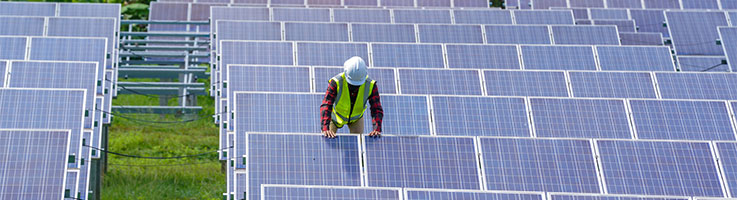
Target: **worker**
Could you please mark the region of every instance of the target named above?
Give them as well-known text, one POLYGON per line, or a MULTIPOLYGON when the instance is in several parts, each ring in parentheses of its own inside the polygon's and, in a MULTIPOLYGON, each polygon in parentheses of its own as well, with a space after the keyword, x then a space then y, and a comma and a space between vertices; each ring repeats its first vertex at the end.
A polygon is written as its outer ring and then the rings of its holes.
POLYGON ((383 111, 377 86, 376 81, 369 78, 366 65, 363 59, 359 57, 353 57, 344 62, 344 72, 336 75, 328 81, 329 84, 324 98, 320 107, 321 116, 322 134, 329 138, 335 138, 337 130, 347 124, 351 133, 363 134, 364 130, 364 113, 367 101, 370 104, 373 129, 368 135, 374 137, 381 135, 381 128, 383 116, 383 111))

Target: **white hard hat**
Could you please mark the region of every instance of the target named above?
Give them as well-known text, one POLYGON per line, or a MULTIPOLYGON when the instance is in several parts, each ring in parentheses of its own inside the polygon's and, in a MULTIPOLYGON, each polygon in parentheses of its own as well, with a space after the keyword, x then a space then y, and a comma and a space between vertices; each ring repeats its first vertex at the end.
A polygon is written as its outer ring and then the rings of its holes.
POLYGON ((344 72, 346 79, 348 83, 355 86, 359 86, 363 84, 366 80, 367 76, 367 67, 363 59, 359 57, 355 56, 346 61, 344 64, 344 72))

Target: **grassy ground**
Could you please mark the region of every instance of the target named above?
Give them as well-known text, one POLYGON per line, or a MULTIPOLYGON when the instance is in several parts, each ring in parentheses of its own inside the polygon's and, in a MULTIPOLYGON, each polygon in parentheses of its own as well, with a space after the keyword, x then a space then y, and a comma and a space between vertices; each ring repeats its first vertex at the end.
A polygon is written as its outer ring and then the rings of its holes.
MULTIPOLYGON (((225 174, 221 172, 216 152, 202 157, 171 160, 156 160, 128 158, 114 155, 110 155, 108 170, 103 179, 101 199, 220 199, 225 191, 225 174)), ((211 116, 213 112, 213 100, 208 97, 199 97, 197 104, 203 106, 203 111, 197 116, 188 117, 197 120, 186 123, 162 124, 147 123, 116 117, 109 130, 109 146, 108 150, 133 155, 169 157, 168 156, 190 155, 218 150, 218 128, 213 125, 211 116)), ((121 95, 113 101, 113 105, 158 105, 158 99, 139 95, 121 95)), ((171 116, 162 117, 158 115, 136 114, 127 114, 124 116, 142 120, 159 121, 176 121, 189 120, 186 118, 178 118, 171 116)), ((175 99, 170 101, 170 105, 175 105, 175 99)))

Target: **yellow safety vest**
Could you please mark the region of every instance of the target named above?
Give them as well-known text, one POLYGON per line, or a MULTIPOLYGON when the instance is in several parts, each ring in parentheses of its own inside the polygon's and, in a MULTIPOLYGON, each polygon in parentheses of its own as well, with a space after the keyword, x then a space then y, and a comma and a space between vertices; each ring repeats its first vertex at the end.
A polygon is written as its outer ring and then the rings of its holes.
POLYGON ((366 103, 374 87, 375 81, 367 77, 365 82, 359 88, 355 103, 351 106, 351 99, 347 81, 346 82, 344 73, 341 73, 330 79, 335 82, 337 87, 338 86, 336 100, 333 106, 332 119, 338 128, 346 124, 355 122, 363 117, 366 103))

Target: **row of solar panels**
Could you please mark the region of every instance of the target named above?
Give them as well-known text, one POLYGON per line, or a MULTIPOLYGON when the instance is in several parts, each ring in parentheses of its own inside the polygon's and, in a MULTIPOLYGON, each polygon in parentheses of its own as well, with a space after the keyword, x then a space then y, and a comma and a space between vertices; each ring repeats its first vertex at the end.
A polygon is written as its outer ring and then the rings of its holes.
MULTIPOLYGON (((11 77, 8 81, 11 87, 0 88, 0 136, 3 147, 0 154, 4 159, 0 164, 0 188, 3 192, 2 198, 15 199, 59 199, 63 197, 70 197, 87 200, 90 180, 90 162, 93 152, 88 146, 98 138, 93 137, 93 130, 84 127, 84 118, 90 115, 86 110, 91 103, 87 101, 89 90, 83 86, 75 87, 67 87, 55 85, 65 83, 57 78, 75 75, 84 69, 71 69, 74 63, 65 64, 57 63, 53 68, 54 75, 30 71, 36 61, 14 66, 19 73, 27 76, 11 77), (28 88, 39 87, 48 89, 28 88), (63 69, 57 67, 68 67, 63 69)), ((69 86, 89 81, 94 85, 94 79, 69 80, 69 86)), ((98 67, 92 63, 85 63, 86 66, 98 67)), ((102 98, 95 98, 96 103, 101 103, 102 98)))
POLYGON ((556 7, 579 8, 632 8, 663 9, 737 9, 737 2, 730 0, 505 0, 505 4, 508 8, 531 9, 546 9, 556 7))
MULTIPOLYGON (((269 193, 266 184, 281 184, 343 186, 383 187, 404 188, 425 188, 442 189, 446 193, 455 190, 466 190, 468 198, 491 191, 529 191, 515 193, 545 192, 589 193, 579 199, 609 199, 595 196, 599 194, 649 195, 669 195, 669 198, 659 197, 637 196, 644 199, 688 199, 692 197, 730 197, 737 193, 737 143, 731 142, 637 140, 529 138, 438 136, 397 136, 385 135, 379 138, 353 135, 340 135, 335 139, 327 139, 318 134, 258 133, 238 133, 239 137, 246 137, 248 156, 235 156, 231 161, 246 168, 233 171, 228 187, 234 191, 234 199, 260 199, 262 194, 277 198, 325 197, 356 194, 362 188, 353 188, 343 192, 308 193, 304 190, 279 190, 269 193)), ((446 197, 451 194, 436 194, 435 198, 446 197)))
POLYGON ((444 7, 467 8, 473 7, 478 8, 489 8, 489 2, 485 0, 386 0, 382 1, 376 0, 163 0, 157 2, 179 2, 202 3, 236 4, 247 6, 303 6, 326 7, 338 7, 342 6, 351 7, 424 7, 444 7))

